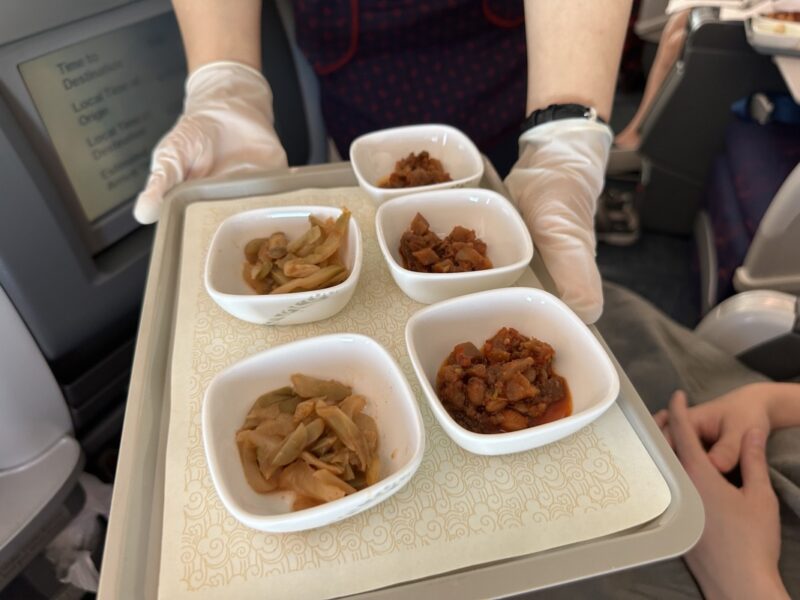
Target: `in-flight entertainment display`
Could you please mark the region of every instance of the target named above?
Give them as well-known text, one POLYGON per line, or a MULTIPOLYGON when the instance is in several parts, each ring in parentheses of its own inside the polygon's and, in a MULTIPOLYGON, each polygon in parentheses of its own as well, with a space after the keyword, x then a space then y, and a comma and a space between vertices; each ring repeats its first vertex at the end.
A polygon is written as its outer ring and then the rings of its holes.
POLYGON ((180 112, 186 68, 179 35, 172 15, 164 15, 63 48, 21 64, 19 70, 50 137, 68 178, 88 221, 92 222, 131 198, 141 190, 146 180, 152 148, 172 125, 180 112))

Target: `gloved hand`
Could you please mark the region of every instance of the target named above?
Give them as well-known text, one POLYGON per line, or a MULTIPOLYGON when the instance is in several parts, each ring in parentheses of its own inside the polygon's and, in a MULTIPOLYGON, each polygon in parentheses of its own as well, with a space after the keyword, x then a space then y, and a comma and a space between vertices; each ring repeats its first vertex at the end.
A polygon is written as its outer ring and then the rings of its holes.
POLYGON ((287 157, 273 126, 272 92, 266 80, 260 72, 248 66, 233 62, 214 62, 196 69, 187 79, 183 114, 172 129, 159 142, 152 155, 150 176, 145 187, 136 200, 134 215, 138 221, 145 224, 154 222, 159 218, 164 196, 173 187, 186 180, 203 177, 246 173, 287 166, 287 157))
POLYGON ((580 119, 564 119, 537 126, 525 132, 520 138, 520 157, 506 180, 506 184, 531 233, 534 243, 555 283, 561 298, 587 323, 593 323, 601 316, 603 304, 601 279, 595 260, 594 216, 597 200, 603 188, 606 165, 613 137, 610 128, 601 123, 580 119))

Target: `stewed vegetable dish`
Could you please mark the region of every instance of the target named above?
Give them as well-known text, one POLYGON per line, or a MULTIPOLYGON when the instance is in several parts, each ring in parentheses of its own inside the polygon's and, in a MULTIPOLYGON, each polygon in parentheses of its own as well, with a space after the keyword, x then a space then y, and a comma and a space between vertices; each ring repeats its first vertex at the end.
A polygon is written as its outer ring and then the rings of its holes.
POLYGON ((296 373, 290 377, 292 385, 273 390, 260 396, 252 406, 235 437, 246 479, 253 490, 259 493, 290 491, 295 493, 294 510, 311 507, 349 495, 380 480, 380 462, 377 452, 379 435, 375 421, 364 412, 367 402, 365 397, 354 393, 350 387, 334 380, 323 380, 296 373))
POLYGON ((247 284, 258 294, 280 294, 316 290, 334 286, 346 280, 349 273, 339 252, 346 239, 351 213, 345 208, 336 220, 330 218, 324 221, 309 215, 309 228, 300 236, 290 241, 282 231, 274 232, 268 237, 258 238, 248 241, 244 248, 243 276, 247 284))

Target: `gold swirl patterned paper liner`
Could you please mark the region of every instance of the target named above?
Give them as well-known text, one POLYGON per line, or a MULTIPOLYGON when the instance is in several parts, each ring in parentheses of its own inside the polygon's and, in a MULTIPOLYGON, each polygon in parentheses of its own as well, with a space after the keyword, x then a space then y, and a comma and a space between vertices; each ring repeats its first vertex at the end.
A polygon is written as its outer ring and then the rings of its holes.
MULTIPOLYGON (((391 585, 479 564, 524 555, 609 534, 639 525, 660 515, 671 501, 668 487, 616 404, 594 423, 566 439, 532 452, 500 457, 475 456, 459 448, 438 425, 424 399, 405 350, 404 329, 409 316, 422 306, 406 297, 394 283, 380 253, 374 230, 375 205, 357 189, 305 190, 268 197, 192 204, 186 211, 172 367, 171 408, 166 463, 164 515, 159 594, 163 599, 335 597, 391 585), (251 530, 232 518, 218 498, 209 475, 202 442, 200 411, 204 391, 215 374, 245 357, 288 341, 336 332, 357 332, 373 337, 396 358, 417 396, 426 427, 426 451, 422 464, 410 483, 383 504, 331 526, 307 532, 275 535, 251 530), (318 323, 279 327, 256 326, 231 317, 214 303, 203 287, 204 261, 214 232, 223 219, 237 212, 260 207, 305 204, 347 206, 360 224, 364 239, 364 262, 358 289, 347 307, 335 317, 318 323)), ((532 272, 528 271, 518 285, 539 286, 532 272)))

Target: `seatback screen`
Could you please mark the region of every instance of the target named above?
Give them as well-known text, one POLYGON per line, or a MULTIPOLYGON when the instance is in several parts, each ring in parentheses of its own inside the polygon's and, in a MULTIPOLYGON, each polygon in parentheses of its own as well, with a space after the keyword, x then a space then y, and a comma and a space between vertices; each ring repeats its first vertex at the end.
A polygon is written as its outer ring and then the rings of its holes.
POLYGON ((141 190, 146 180, 152 148, 173 123, 180 112, 186 71, 184 55, 174 17, 168 13, 58 50, 19 65, 19 70, 87 219, 91 222, 130 199, 141 190))

